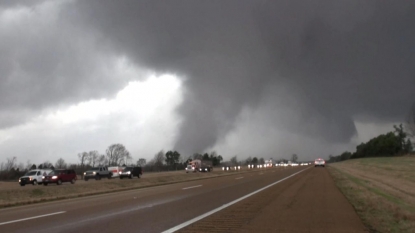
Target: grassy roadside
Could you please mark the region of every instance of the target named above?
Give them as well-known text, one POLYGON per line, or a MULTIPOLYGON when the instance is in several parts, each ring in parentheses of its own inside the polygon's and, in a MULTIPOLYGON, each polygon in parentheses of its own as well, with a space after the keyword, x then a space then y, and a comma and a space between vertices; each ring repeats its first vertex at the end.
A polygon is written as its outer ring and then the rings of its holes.
POLYGON ((329 164, 328 168, 337 186, 353 206, 365 225, 373 232, 394 232, 398 233, 405 232, 415 232, 415 157, 405 157, 375 158, 351 160, 339 163, 329 164))
POLYGON ((184 182, 196 180, 209 179, 219 177, 258 171, 260 170, 246 170, 225 172, 217 170, 209 173, 195 173, 187 174, 183 171, 160 173, 148 173, 139 179, 109 179, 111 180, 103 179, 99 181, 92 180, 87 182, 80 180, 73 185, 69 183, 65 183, 59 186, 55 185, 41 186, 36 186, 28 185, 24 187, 20 187, 17 182, 9 183, 3 183, 3 186, 0 185, 0 208, 44 202, 58 200, 103 194, 129 190, 137 189, 184 182))

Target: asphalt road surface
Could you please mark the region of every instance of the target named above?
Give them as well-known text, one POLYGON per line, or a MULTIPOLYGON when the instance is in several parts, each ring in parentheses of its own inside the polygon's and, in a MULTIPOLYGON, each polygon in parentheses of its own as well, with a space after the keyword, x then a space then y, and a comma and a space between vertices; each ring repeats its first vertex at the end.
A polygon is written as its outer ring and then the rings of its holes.
POLYGON ((367 232, 351 206, 335 186, 327 170, 323 168, 305 167, 282 168, 278 167, 259 170, 247 173, 189 182, 81 198, 4 209, 0 210, 0 232, 54 232, 164 232, 277 232, 367 232))

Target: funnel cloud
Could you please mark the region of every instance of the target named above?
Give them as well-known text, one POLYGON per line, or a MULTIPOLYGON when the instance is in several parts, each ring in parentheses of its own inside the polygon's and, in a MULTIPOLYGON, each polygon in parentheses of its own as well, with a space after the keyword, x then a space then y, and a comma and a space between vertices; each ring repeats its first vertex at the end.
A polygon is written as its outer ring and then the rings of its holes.
MULTIPOLYGON (((355 121, 389 123, 402 122, 415 97, 415 14, 415 3, 408 1, 361 1, 357 0, 339 1, 320 0, 310 1, 293 0, 287 1, 198 1, 192 0, 170 1, 63 1, 59 11, 53 17, 54 32, 36 43, 49 48, 38 47, 22 39, 33 57, 42 56, 40 60, 23 58, 23 54, 15 53, 0 45, 2 49, 16 58, 18 62, 12 63, 4 54, 0 56, 1 77, 11 77, 20 70, 29 82, 8 84, 16 89, 40 80, 46 80, 34 92, 15 96, 19 107, 2 93, 0 116, 4 127, 26 121, 25 117, 11 119, 10 112, 35 111, 64 103, 71 103, 87 98, 99 98, 111 95, 128 81, 107 76, 98 64, 110 62, 112 57, 125 56, 134 65, 159 73, 176 74, 183 82, 183 100, 176 111, 181 118, 181 123, 177 130, 174 148, 186 156, 213 148, 217 145, 223 145, 228 136, 237 132, 249 134, 249 130, 241 130, 247 123, 252 130, 263 128, 274 131, 273 135, 280 139, 287 135, 295 135, 310 142, 311 147, 316 139, 320 149, 315 149, 314 153, 327 155, 334 150, 332 145, 352 145, 351 141, 357 134, 355 121), (13 69, 15 63, 24 65, 13 69), (57 63, 68 64, 64 68, 57 63)), ((267 147, 262 149, 305 152, 307 148, 299 149, 300 145, 262 144, 261 132, 258 136, 245 142, 242 135, 240 145, 252 144, 252 148, 267 147)), ((7 96, 16 95, 6 89, 7 96)))

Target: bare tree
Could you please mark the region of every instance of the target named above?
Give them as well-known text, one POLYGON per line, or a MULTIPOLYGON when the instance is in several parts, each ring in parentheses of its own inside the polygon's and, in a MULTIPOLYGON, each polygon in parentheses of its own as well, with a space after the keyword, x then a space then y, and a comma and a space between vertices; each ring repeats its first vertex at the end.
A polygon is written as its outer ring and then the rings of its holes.
POLYGON ((250 155, 245 161, 246 166, 247 165, 252 163, 252 158, 250 155))
POLYGON ((156 169, 161 170, 159 169, 163 166, 164 158, 164 151, 162 150, 160 151, 156 154, 155 154, 153 159, 151 160, 149 164, 154 166, 156 169))
POLYGON ((233 165, 238 165, 238 162, 236 154, 235 156, 234 156, 230 159, 230 163, 233 165))
POLYGON ((99 166, 101 166, 109 163, 108 162, 108 161, 105 155, 100 155, 98 158, 97 162, 99 166))
POLYGON ((79 153, 78 156, 79 159, 81 163, 81 168, 83 168, 85 164, 85 163, 87 160, 89 154, 86 152, 81 152, 83 153, 79 153))
POLYGON ((146 159, 142 158, 141 158, 137 161, 137 165, 141 167, 144 167, 146 164, 146 159))
POLYGON ((53 169, 54 168, 53 164, 48 161, 46 161, 44 162, 40 164, 39 164, 38 168, 40 169, 51 168, 53 169))
POLYGON ((124 164, 127 165, 132 163, 132 158, 129 152, 127 151, 121 155, 121 160, 120 158, 119 165, 120 165, 124 164))
POLYGON ((114 145, 110 145, 106 151, 106 155, 108 160, 108 165, 119 165, 121 160, 124 158, 124 159, 128 159, 129 154, 128 150, 126 150, 125 146, 121 144, 112 144, 114 145))
POLYGON ((7 158, 6 165, 5 163, 4 169, 5 171, 9 171, 13 168, 16 168, 17 158, 15 157, 11 157, 13 158, 7 158))
POLYGON ((17 170, 20 171, 25 171, 25 167, 24 163, 20 162, 17 166, 17 170))
POLYGON ((94 150, 96 151, 91 151, 89 152, 87 158, 88 162, 88 166, 89 165, 93 167, 95 167, 95 165, 98 161, 99 156, 100 156, 98 151, 94 150))
POLYGON ((31 170, 32 166, 33 166, 33 163, 32 165, 30 160, 27 160, 25 168, 25 170, 31 170))
POLYGON ((68 166, 67 165, 64 159, 63 158, 59 158, 55 164, 55 168, 64 169, 68 166))

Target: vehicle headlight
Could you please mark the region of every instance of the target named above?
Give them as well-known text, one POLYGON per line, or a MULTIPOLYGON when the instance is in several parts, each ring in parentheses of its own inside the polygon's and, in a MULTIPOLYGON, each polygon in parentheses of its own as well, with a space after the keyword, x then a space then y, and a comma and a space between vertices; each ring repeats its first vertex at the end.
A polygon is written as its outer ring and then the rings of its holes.
POLYGON ((129 171, 126 173, 131 174, 131 172, 129 171))
POLYGON ((45 179, 45 176, 42 176, 42 179, 45 179))
POLYGON ((21 179, 19 179, 19 182, 21 182, 21 179))
POLYGON ((96 174, 96 172, 93 172, 93 174, 96 174))
POLYGON ((57 179, 59 177, 55 176, 52 176, 52 179, 57 179))
POLYGON ((122 174, 121 170, 119 173, 120 174, 122 174))
POLYGON ((32 179, 32 177, 29 177, 30 182, 32 179))
POLYGON ((82 173, 85 175, 86 175, 86 172, 82 173))

